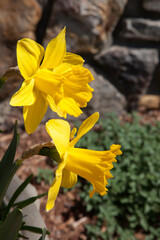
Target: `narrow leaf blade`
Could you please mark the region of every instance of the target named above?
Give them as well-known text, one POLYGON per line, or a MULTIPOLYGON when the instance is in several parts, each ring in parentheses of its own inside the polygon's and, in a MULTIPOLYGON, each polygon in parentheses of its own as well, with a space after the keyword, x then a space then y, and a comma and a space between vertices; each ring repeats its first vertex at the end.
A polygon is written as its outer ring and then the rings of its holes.
POLYGON ((30 182, 33 176, 33 174, 31 174, 17 189, 14 193, 9 202, 7 206, 4 214, 3 216, 4 220, 5 218, 9 212, 11 207, 12 207, 14 203, 19 196, 23 191, 25 188, 30 182))
MULTIPOLYGON (((23 225, 21 228, 21 230, 25 230, 35 233, 42 234, 43 232, 42 228, 35 227, 26 225, 23 225)), ((50 233, 47 229, 46 232, 47 234, 51 234, 50 233)))
POLYGON ((39 240, 45 240, 45 237, 47 233, 47 231, 44 227, 42 230, 42 235, 39 240))
POLYGON ((3 223, 0 228, 0 240, 4 240, 2 239, 9 240, 16 240, 17 237, 22 224, 22 214, 21 210, 20 210, 16 208, 16 209, 11 212, 8 216, 3 223))
POLYGON ((38 195, 34 197, 32 197, 28 199, 18 202, 12 205, 15 206, 16 206, 21 209, 33 203, 38 199, 42 197, 47 195, 48 194, 46 191, 45 193, 38 195))
POLYGON ((0 183, 6 174, 6 172, 7 172, 11 169, 14 159, 17 146, 18 137, 17 128, 17 121, 16 121, 14 129, 14 134, 11 142, 0 163, 0 183))
POLYGON ((4 177, 3 181, 1 181, 0 188, 0 207, 2 203, 2 202, 7 190, 10 183, 13 177, 18 169, 20 165, 16 163, 14 163, 11 169, 9 170, 11 171, 7 171, 6 175, 4 177))

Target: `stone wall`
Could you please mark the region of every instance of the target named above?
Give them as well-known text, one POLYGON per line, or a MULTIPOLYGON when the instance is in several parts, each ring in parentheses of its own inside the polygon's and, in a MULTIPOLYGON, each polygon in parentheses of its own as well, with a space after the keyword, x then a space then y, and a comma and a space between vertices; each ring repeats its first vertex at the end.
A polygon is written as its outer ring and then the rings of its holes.
MULTIPOLYGON (((102 115, 111 110, 115 111, 119 114, 123 112, 126 108, 130 109, 137 109, 139 99, 146 94, 159 94, 160 90, 160 72, 159 59, 160 37, 160 5, 159 0, 67 0, 17 0, 13 2, 12 0, 1 0, 0 7, 0 52, 1 56, 0 63, 0 74, 2 75, 8 67, 16 66, 16 43, 18 39, 25 37, 29 37, 36 40, 46 46, 51 39, 57 35, 65 25, 67 28, 67 50, 82 55, 86 61, 87 65, 91 70, 95 78, 95 83, 93 83, 95 88, 94 97, 87 110, 87 114, 98 110, 102 115)), ((7 94, 3 94, 6 98, 15 90, 11 85, 10 92, 6 86, 7 94)), ((19 83, 19 78, 16 85, 13 80, 15 88, 19 83)), ((10 86, 12 81, 7 81, 10 86)))
MULTIPOLYGON (((96 71, 102 75, 107 84, 113 84, 119 93, 125 96, 128 110, 137 109, 139 101, 144 94, 160 94, 160 74, 159 59, 160 37, 160 5, 159 0, 102 0, 98 1, 94 0, 65 0, 55 0, 49 24, 44 41, 45 46, 48 42, 63 26, 67 26, 67 34, 68 50, 81 54, 88 60, 88 64, 92 65, 96 71)), ((106 96, 111 94, 106 87, 106 95, 103 99, 104 112, 108 112, 108 108, 109 102, 106 96)), ((104 84, 101 91, 95 90, 95 99, 96 97, 96 92, 104 92, 104 84)), ((119 112, 119 104, 117 101, 117 107, 113 109, 119 112)), ((122 100, 121 108, 125 108, 125 102, 122 100)))
MULTIPOLYGON (((123 14, 117 25, 113 35, 114 41, 114 45, 116 45, 120 48, 122 52, 127 51, 129 53, 127 57, 123 55, 121 61, 125 58, 128 62, 125 61, 124 64, 125 70, 119 74, 119 68, 117 65, 118 81, 119 81, 127 99, 131 108, 137 107, 137 101, 139 98, 141 103, 143 102, 144 106, 147 104, 149 109, 150 103, 149 99, 158 99, 148 96, 144 96, 145 94, 158 95, 160 94, 160 65, 159 61, 160 41, 160 0, 129 0, 127 4, 123 14), (124 83, 127 83, 127 93, 126 91, 124 83), (137 54, 133 56, 133 51, 137 54), (145 99, 144 102, 141 99, 145 99)), ((157 107, 156 101, 151 104, 153 109, 157 107)), ((112 74, 109 75, 112 77, 112 74)))

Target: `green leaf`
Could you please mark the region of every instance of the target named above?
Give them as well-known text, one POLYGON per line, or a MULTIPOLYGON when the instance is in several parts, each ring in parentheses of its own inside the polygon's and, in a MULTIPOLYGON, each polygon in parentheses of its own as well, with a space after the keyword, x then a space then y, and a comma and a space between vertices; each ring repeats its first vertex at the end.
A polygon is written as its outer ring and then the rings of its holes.
POLYGON ((16 121, 14 129, 14 133, 13 138, 9 146, 2 159, 0 163, 0 199, 0 206, 1 206, 4 196, 13 177, 15 173, 19 167, 20 165, 16 163, 13 163, 15 155, 18 139, 17 127, 17 123, 16 121))
POLYGON ((45 192, 45 193, 38 195, 34 197, 32 197, 28 199, 18 202, 13 204, 13 206, 16 206, 21 209, 31 204, 37 200, 38 199, 42 197, 47 195, 48 193, 49 192, 45 192))
POLYGON ((18 240, 20 238, 29 240, 28 239, 28 237, 23 236, 25 235, 19 234, 18 235, 18 240))
POLYGON ((39 151, 39 155, 46 156, 50 157, 51 158, 57 162, 61 162, 62 161, 58 152, 56 148, 52 148, 44 147, 39 151))
MULTIPOLYGON (((21 228, 21 230, 25 230, 35 233, 42 234, 43 232, 42 228, 35 227, 26 225, 23 225, 21 228)), ((50 233, 47 229, 46 232, 47 234, 51 234, 50 233)))
POLYGON ((15 201, 23 191, 25 188, 30 182, 33 176, 33 174, 31 174, 17 189, 14 193, 9 202, 4 213, 3 218, 4 220, 5 218, 9 212, 11 207, 12 207, 15 201))
POLYGON ((8 216, 3 223, 0 228, 0 240, 16 240, 20 229, 22 224, 22 214, 21 210, 20 210, 16 208, 16 209, 11 212, 8 216))
POLYGON ((42 230, 42 235, 39 240, 45 240, 45 237, 47 233, 47 231, 44 227, 42 230))
POLYGON ((19 70, 18 66, 14 67, 12 67, 7 70, 3 75, 4 76, 0 77, 0 90, 2 88, 4 84, 7 80, 8 78, 16 76, 20 78, 22 78, 21 74, 19 70))
POLYGON ((0 207, 3 201, 3 199, 5 195, 9 185, 13 177, 18 169, 20 165, 16 163, 14 163, 13 166, 10 171, 7 171, 7 172, 4 179, 3 180, 0 185, 0 207))
POLYGON ((0 77, 0 91, 1 89, 6 81, 7 80, 3 77, 0 77))
POLYGON ((14 160, 17 144, 18 139, 17 126, 17 121, 15 122, 14 133, 13 138, 9 146, 2 159, 0 163, 0 182, 1 182, 3 178, 6 173, 6 171, 10 169, 12 166, 14 160))

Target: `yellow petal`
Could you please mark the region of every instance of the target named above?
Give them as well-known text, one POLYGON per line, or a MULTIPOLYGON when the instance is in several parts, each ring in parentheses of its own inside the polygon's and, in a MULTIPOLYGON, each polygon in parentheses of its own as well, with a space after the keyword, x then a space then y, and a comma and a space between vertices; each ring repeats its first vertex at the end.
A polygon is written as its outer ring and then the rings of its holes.
POLYGON ((75 54, 68 52, 67 51, 64 57, 63 63, 68 63, 72 65, 79 65, 83 66, 84 60, 80 55, 75 54))
POLYGON ((78 117, 79 115, 83 113, 77 104, 74 100, 75 99, 69 98, 62 98, 58 104, 58 106, 61 110, 61 111, 70 115, 73 115, 74 117, 78 117))
POLYGON ((76 65, 83 66, 84 61, 82 57, 78 55, 71 53, 66 52, 65 56, 64 57, 63 63, 62 63, 55 68, 54 69, 53 71, 60 74, 65 74, 69 71, 72 71, 72 65, 76 65))
POLYGON ((79 129, 77 133, 77 137, 71 141, 70 146, 72 146, 73 147, 83 135, 87 133, 95 124, 98 120, 99 118, 99 113, 97 112, 93 114, 84 121, 83 122, 79 128, 79 129))
POLYGON ((110 151, 95 151, 86 149, 74 148, 69 148, 64 158, 66 162, 66 164, 65 168, 86 179, 92 184, 96 192, 100 193, 101 195, 105 194, 107 189, 106 188, 107 181, 106 180, 106 171, 110 171, 108 170, 110 167, 110 163, 114 161, 115 160, 114 156, 116 156, 110 151))
POLYGON ((94 90, 87 84, 90 82, 94 79, 90 71, 87 69, 83 67, 79 66, 73 66, 72 64, 72 70, 68 71, 69 72, 64 73, 65 79, 66 79, 64 83, 64 97, 68 97, 73 98, 80 107, 85 107, 92 97, 92 93, 94 90))
POLYGON ((70 188, 71 188, 76 184, 77 180, 77 175, 74 173, 70 171, 65 168, 64 169, 62 174, 62 178, 61 187, 70 188))
POLYGON ((46 124, 46 129, 48 133, 51 137, 52 138, 55 145, 59 153, 61 158, 67 149, 69 144, 70 136, 70 126, 68 122, 60 119, 51 119, 53 120, 49 120, 46 124))
POLYGON ((46 211, 48 211, 52 209, 54 207, 55 201, 57 197, 61 184, 62 176, 57 177, 59 178, 55 178, 49 190, 48 194, 48 198, 46 206, 46 211))
MULTIPOLYGON (((56 73, 62 74, 72 70, 72 65, 76 65, 83 66, 84 61, 82 57, 76 54, 71 53, 67 52, 66 52, 63 59, 63 62, 62 62, 55 67, 54 67, 53 71, 56 73)), ((51 68, 53 68, 52 66, 51 68)))
POLYGON ((20 89, 12 96, 10 103, 10 105, 15 106, 28 106, 32 105, 35 101, 35 95, 33 90, 34 86, 34 79, 31 79, 29 82, 29 83, 25 81, 22 85, 20 89))
POLYGON ((46 94, 51 95, 54 99, 54 101, 58 102, 62 97, 62 90, 63 92, 62 84, 64 80, 63 76, 56 74, 49 70, 45 69, 41 69, 40 71, 39 69, 34 77, 35 81, 35 87, 40 91, 46 94))
POLYGON ((25 79, 31 77, 32 77, 39 67, 41 62, 44 55, 44 51, 43 47, 33 40, 26 38, 25 38, 17 42, 17 56, 18 66, 21 73, 24 78, 25 79))
POLYGON ((41 68, 54 68, 56 67, 63 62, 64 57, 66 52, 66 46, 65 33, 66 29, 64 28, 58 35, 58 36, 50 41, 46 49, 45 55, 42 63, 41 68))
POLYGON ((49 190, 48 194, 48 198, 46 208, 47 211, 51 210, 54 206, 55 201, 59 191, 61 185, 62 177, 62 172, 65 166, 65 162, 63 162, 59 164, 58 169, 57 169, 55 174, 56 176, 49 190))
POLYGON ((72 70, 72 65, 68 63, 63 63, 61 64, 55 68, 53 70, 54 73, 61 74, 66 74, 67 72, 72 70))
POLYGON ((121 149, 120 151, 121 145, 112 144, 110 147, 111 152, 115 154, 116 155, 121 155, 122 153, 121 149))
POLYGON ((28 134, 30 134, 34 132, 40 123, 47 110, 47 101, 46 101, 38 90, 36 90, 36 99, 33 105, 29 106, 25 106, 23 109, 23 113, 25 128, 28 134))
POLYGON ((89 197, 92 198, 96 191, 95 190, 94 188, 93 190, 89 192, 89 197))
POLYGON ((53 111, 57 113, 60 117, 65 117, 66 115, 66 114, 62 112, 60 108, 56 105, 53 97, 49 95, 47 95, 46 98, 48 102, 48 104, 52 110, 53 111))
POLYGON ((71 132, 70 137, 71 139, 74 138, 77 131, 77 129, 78 128, 74 127, 71 132))

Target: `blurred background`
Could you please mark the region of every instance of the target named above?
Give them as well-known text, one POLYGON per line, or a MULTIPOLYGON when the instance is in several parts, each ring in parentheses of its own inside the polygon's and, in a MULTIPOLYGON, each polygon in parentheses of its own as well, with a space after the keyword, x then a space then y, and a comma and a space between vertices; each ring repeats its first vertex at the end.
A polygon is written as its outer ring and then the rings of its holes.
MULTIPOLYGON (((160 0, 0 0, 0 77, 10 68, 17 65, 16 58, 16 44, 18 40, 25 37, 33 39, 44 46, 61 31, 65 25, 67 29, 66 37, 67 45, 67 51, 79 54, 85 59, 85 67, 89 68, 95 79, 91 85, 95 90, 92 99, 81 118, 82 120, 94 112, 99 111, 102 119, 92 132, 79 143, 79 147, 86 147, 92 149, 103 150, 113 143, 121 144, 124 155, 118 159, 118 163, 112 173, 116 177, 110 181, 109 193, 104 198, 96 196, 90 200, 88 196, 89 186, 82 178, 76 188, 66 193, 62 190, 57 200, 57 204, 51 212, 45 214, 44 210, 46 199, 41 202, 41 213, 51 234, 50 239, 93 239, 114 239, 127 240, 134 239, 145 240, 160 239, 160 182, 159 178, 160 168, 160 123, 160 61, 159 57, 160 45, 160 0)), ((56 116, 49 110, 35 134, 28 136, 25 132, 23 124, 22 109, 9 106, 9 102, 12 95, 20 86, 22 79, 14 77, 8 80, 0 94, 0 127, 3 131, 0 140, 0 147, 3 152, 12 136, 12 131, 15 119, 19 119, 19 130, 21 134, 21 140, 17 155, 20 155, 28 146, 49 140, 49 138, 45 132, 43 123, 56 116)), ((23 179, 31 173, 35 174, 33 183, 40 193, 47 189, 52 181, 54 164, 44 157, 34 157, 30 162, 26 162, 17 175, 23 179)))

